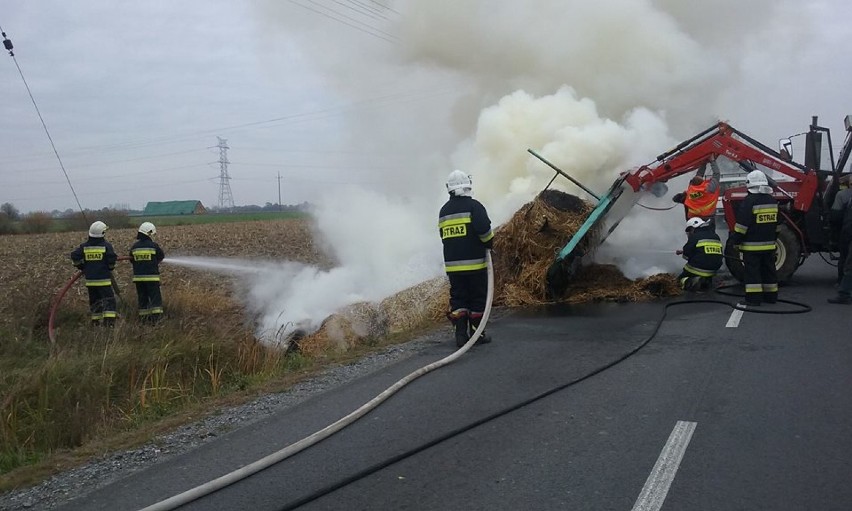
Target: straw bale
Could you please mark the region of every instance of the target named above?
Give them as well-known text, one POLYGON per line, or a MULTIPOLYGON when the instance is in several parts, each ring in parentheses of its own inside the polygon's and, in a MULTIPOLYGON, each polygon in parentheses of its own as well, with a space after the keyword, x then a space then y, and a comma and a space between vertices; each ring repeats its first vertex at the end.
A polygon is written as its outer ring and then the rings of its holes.
POLYGON ((308 356, 331 352, 344 352, 350 350, 365 339, 374 339, 384 337, 388 332, 387 318, 381 308, 375 304, 367 302, 360 302, 346 307, 326 318, 315 333, 296 340, 300 352, 308 356))
MULTIPOLYGON (((495 305, 516 306, 542 304, 550 301, 546 295, 546 277, 548 269, 564 245, 578 230, 592 210, 592 206, 578 197, 556 190, 547 190, 525 205, 505 224, 496 230, 493 254, 495 274, 495 305)), ((680 294, 680 290, 673 275, 663 274, 633 281, 625 277, 615 265, 584 265, 571 280, 560 301, 575 303, 594 301, 636 301, 680 294)), ((597 245, 598 232, 591 231, 577 247, 582 253, 591 253, 597 245)))
MULTIPOLYGON (((580 228, 593 207, 578 197, 556 190, 545 190, 532 201, 521 207, 509 221, 496 230, 493 254, 495 274, 495 304, 513 306, 548 302, 546 295, 546 272, 564 245, 580 228)), ((596 246, 597 232, 590 232, 577 247, 584 252, 596 246)))
POLYGON ((426 321, 436 321, 445 317, 447 311, 449 298, 449 286, 448 279, 444 276, 428 280, 404 290, 382 301, 379 306, 387 319, 389 333, 397 333, 409 330, 426 321))

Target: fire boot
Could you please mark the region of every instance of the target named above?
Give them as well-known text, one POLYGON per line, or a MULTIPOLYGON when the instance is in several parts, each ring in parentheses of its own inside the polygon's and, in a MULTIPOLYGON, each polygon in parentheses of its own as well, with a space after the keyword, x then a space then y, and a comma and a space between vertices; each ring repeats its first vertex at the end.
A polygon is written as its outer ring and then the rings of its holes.
POLYGON ((457 347, 461 348, 463 346, 468 342, 469 336, 467 331, 468 327, 468 318, 466 315, 459 318, 455 321, 455 338, 457 347))
MULTIPOLYGON (((482 318, 482 313, 471 313, 470 318, 469 324, 470 330, 470 335, 471 337, 479 326, 482 318)), ((484 329, 476 343, 477 344, 485 344, 490 343, 492 339, 487 334, 484 329)))
POLYGON ((844 275, 839 286, 837 297, 827 299, 828 303, 837 304, 852 304, 852 275, 844 275))
POLYGON ((458 309, 448 313, 447 316, 454 326, 455 332, 455 338, 457 347, 461 347, 465 345, 469 339, 468 330, 468 311, 465 309, 458 309))
POLYGON ((852 296, 848 295, 838 294, 836 297, 827 299, 827 303, 838 304, 845 304, 847 305, 852 304, 852 296))

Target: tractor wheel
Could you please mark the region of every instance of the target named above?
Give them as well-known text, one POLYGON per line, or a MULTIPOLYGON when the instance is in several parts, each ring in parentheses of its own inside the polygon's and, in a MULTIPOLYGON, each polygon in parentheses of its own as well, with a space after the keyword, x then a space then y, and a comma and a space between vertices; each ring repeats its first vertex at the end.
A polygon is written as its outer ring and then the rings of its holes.
POLYGON ((731 236, 729 236, 726 243, 724 252, 725 258, 725 264, 728 269, 734 278, 741 283, 744 282, 744 264, 741 258, 741 253, 735 244, 734 244, 731 236))
MULTIPOLYGON (((781 224, 778 229, 776 244, 776 270, 779 284, 785 284, 792 276, 799 265, 802 249, 799 239, 787 225, 781 224)), ((725 263, 732 276, 740 282, 744 282, 744 266, 739 249, 734 244, 729 236, 725 248, 725 263)))
POLYGON ((789 226, 785 224, 781 224, 778 229, 776 244, 776 270, 779 283, 785 283, 789 280, 799 266, 802 252, 802 246, 799 239, 789 226))

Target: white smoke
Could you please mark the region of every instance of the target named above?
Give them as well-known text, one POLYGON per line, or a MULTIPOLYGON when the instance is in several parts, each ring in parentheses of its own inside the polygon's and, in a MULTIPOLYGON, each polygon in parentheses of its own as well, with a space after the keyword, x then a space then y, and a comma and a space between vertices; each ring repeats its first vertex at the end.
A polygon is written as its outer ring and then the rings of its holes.
MULTIPOLYGON (((755 99, 755 94, 739 86, 755 53, 743 51, 784 28, 788 42, 808 30, 806 22, 790 27, 791 2, 722 0, 699 5, 672 0, 613 0, 601 3, 576 0, 499 1, 491 0, 415 0, 372 3, 374 16, 357 17, 360 23, 340 22, 338 2, 312 2, 312 9, 270 0, 258 8, 265 40, 286 49, 290 58, 311 59, 326 86, 343 101, 362 106, 364 99, 397 95, 400 100, 369 108, 353 107, 345 119, 344 147, 393 158, 399 163, 368 186, 325 189, 316 214, 319 232, 342 265, 328 272, 304 269, 277 282, 270 279, 253 291, 253 306, 259 309, 266 330, 288 322, 318 322, 337 307, 360 300, 375 300, 441 272, 441 250, 435 227, 437 211, 445 197, 442 180, 455 167, 472 174, 475 196, 488 207, 495 225, 506 220, 522 204, 532 199, 553 176, 553 171, 526 152, 530 147, 598 193, 603 193, 619 173, 648 162, 674 144, 717 121, 735 115, 725 104, 744 104, 743 93, 755 99)), ((676 270, 682 263, 672 252, 683 244, 682 209, 660 212, 637 208, 610 237, 598 256, 619 264, 629 277, 676 270)), ((586 194, 560 177, 554 186, 588 199, 586 194)), ((669 200, 648 198, 649 206, 672 205, 669 200)), ((272 61, 269 74, 275 75, 281 66, 272 61)))

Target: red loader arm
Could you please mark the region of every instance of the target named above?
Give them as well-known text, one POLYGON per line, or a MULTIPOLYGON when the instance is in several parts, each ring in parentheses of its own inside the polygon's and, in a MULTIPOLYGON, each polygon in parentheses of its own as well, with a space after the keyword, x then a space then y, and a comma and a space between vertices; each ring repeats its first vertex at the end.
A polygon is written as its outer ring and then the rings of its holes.
MULTIPOLYGON (((795 162, 783 160, 780 154, 725 123, 721 122, 681 144, 671 150, 657 157, 655 162, 632 170, 627 173, 625 180, 636 192, 649 189, 654 183, 663 183, 671 179, 696 170, 704 164, 723 156, 739 163, 751 162, 781 173, 794 179, 793 183, 781 183, 781 187, 794 198, 793 208, 804 212, 810 208, 818 186, 817 175, 795 162)), ((776 192, 777 198, 790 199, 787 195, 776 192)))

